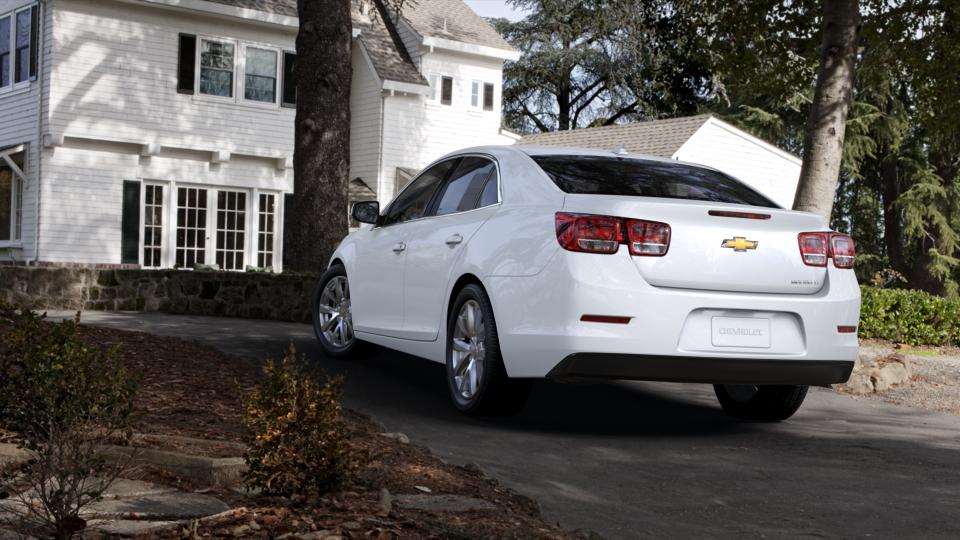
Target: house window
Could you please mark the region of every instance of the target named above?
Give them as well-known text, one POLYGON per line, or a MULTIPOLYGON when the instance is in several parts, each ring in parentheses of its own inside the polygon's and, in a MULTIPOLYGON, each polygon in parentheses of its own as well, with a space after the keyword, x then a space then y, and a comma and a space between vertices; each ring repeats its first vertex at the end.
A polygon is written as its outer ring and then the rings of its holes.
POLYGON ((0 18, 0 88, 5 88, 10 86, 11 82, 11 63, 12 35, 11 31, 12 19, 10 16, 0 18))
POLYGON ((199 92, 202 94, 229 98, 233 96, 233 89, 235 54, 235 47, 232 43, 202 39, 200 54, 200 73, 199 92))
POLYGON ((441 78, 441 84, 440 101, 442 105, 452 105, 453 81, 452 77, 445 76, 441 78))
POLYGON ((494 85, 490 83, 484 83, 483 88, 483 109, 487 111, 492 111, 494 107, 494 85))
POLYGON ((257 266, 260 268, 273 268, 274 246, 274 239, 276 208, 276 196, 273 194, 259 194, 258 227, 257 266))
POLYGON ((34 5, 17 11, 0 14, 0 90, 7 90, 18 84, 30 81, 36 74, 36 43, 38 23, 38 7, 34 5))
POLYGON ((470 104, 471 108, 480 108, 480 95, 482 83, 479 81, 472 81, 471 86, 471 95, 470 104))
POLYGON ((23 82, 28 80, 30 75, 30 56, 31 34, 31 12, 29 9, 17 12, 15 16, 15 49, 14 82, 17 83, 23 82))
POLYGON ((216 263, 224 270, 244 270, 245 237, 246 209, 246 193, 233 191, 219 191, 217 195, 216 263))
POLYGON ((156 268, 162 266, 162 247, 163 211, 163 185, 145 185, 144 202, 143 259, 142 267, 156 268))
POLYGON ((17 242, 20 238, 22 186, 24 179, 21 175, 24 163, 24 153, 21 149, 15 152, 0 152, 0 242, 17 242))
POLYGON ((244 96, 246 100, 270 103, 276 103, 278 69, 278 55, 277 51, 262 48, 246 47, 245 52, 244 96))
POLYGON ((175 266, 179 268, 192 268, 205 262, 207 215, 207 193, 206 189, 178 187, 177 200, 176 257, 175 266))

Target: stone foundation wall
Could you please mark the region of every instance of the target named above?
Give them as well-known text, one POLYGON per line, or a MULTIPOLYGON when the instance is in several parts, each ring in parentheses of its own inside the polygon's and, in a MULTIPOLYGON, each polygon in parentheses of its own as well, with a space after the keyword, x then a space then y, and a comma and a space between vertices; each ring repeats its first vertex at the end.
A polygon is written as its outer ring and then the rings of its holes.
POLYGON ((171 270, 146 270, 46 267, 0 266, 0 301, 15 303, 35 309, 61 309, 155 311, 180 314, 211 315, 302 322, 310 322, 310 302, 317 279, 317 275, 220 272, 198 272, 171 270))

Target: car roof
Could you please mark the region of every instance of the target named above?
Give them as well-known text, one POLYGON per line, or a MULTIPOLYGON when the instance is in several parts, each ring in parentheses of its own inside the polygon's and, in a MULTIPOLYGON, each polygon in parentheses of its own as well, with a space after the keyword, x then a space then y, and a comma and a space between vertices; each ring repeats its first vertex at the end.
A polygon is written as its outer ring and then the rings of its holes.
POLYGON ((603 150, 573 147, 524 145, 489 145, 462 149, 448 154, 443 159, 461 154, 476 153, 496 155, 502 153, 515 154, 522 154, 528 156, 577 156, 610 157, 624 158, 684 165, 717 171, 712 167, 695 163, 643 154, 638 154, 618 151, 618 149, 603 150))

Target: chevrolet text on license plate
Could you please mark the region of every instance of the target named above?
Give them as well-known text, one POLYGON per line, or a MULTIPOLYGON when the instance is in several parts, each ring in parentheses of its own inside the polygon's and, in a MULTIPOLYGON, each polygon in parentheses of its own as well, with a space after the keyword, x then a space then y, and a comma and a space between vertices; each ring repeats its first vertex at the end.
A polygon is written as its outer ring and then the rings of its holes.
POLYGON ((754 318, 711 317, 712 345, 720 347, 737 347, 770 348, 770 319, 754 318))

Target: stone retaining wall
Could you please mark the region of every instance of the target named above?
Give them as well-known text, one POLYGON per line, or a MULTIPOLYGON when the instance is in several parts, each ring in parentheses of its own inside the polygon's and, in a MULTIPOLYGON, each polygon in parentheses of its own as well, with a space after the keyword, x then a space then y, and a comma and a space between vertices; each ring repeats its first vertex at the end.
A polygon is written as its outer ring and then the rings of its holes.
POLYGON ((310 322, 309 307, 317 276, 309 274, 282 274, 164 270, 95 269, 87 268, 0 266, 0 301, 15 303, 35 309, 60 309, 157 311, 178 314, 213 315, 301 322, 310 322))

